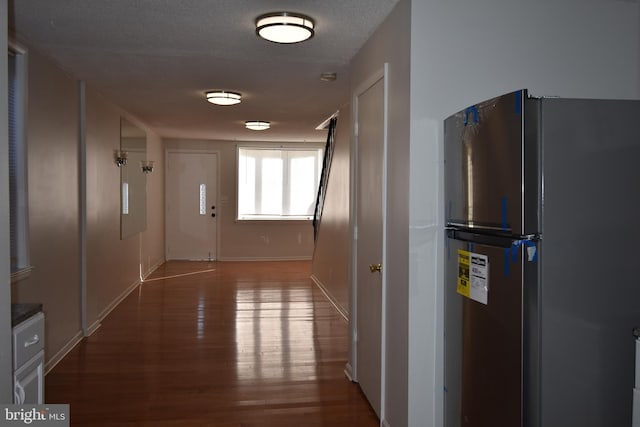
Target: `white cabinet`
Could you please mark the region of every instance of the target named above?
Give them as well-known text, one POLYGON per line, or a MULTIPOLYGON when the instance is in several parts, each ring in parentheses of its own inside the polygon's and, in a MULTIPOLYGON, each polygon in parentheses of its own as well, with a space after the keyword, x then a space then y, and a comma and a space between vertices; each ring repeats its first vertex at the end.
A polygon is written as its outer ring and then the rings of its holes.
POLYGON ((20 323, 13 328, 13 352, 14 388, 14 404, 44 404, 44 314, 40 312, 20 323))

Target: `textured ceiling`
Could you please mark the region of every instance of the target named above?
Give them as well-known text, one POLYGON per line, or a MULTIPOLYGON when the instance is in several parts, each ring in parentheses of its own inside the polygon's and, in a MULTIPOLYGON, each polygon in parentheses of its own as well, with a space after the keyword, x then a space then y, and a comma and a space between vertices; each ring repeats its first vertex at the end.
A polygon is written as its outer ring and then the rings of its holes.
POLYGON ((163 137, 280 141, 324 141, 327 133, 314 128, 348 101, 348 63, 399 0, 287 0, 283 1, 247 0, 10 0, 10 26, 27 45, 50 57, 69 72, 150 126, 163 137), (255 34, 254 21, 259 14, 281 10, 303 13, 316 19, 316 36, 302 44, 280 45, 259 39, 255 34), (243 102, 236 106, 218 107, 204 101, 204 92, 212 89, 224 89, 243 93, 243 102), (243 129, 244 120, 266 120, 272 122, 272 129, 258 133, 243 129), (336 72, 339 78, 334 82, 322 82, 319 77, 322 72, 336 72))

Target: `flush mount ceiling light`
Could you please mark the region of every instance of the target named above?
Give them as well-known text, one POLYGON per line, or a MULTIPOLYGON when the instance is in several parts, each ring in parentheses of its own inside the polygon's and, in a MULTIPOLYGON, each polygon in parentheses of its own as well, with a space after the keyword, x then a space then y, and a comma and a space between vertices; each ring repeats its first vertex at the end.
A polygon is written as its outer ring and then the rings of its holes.
POLYGON ((261 130, 265 130, 270 128, 270 122, 266 121, 245 121, 245 126, 247 129, 259 131, 261 130))
POLYGON ((236 92, 224 91, 211 91, 206 93, 206 98, 208 102, 218 105, 222 105, 224 106, 237 104, 241 102, 241 94, 236 92))
POLYGON ((336 80, 337 78, 337 74, 334 72, 323 72, 322 74, 321 72, 320 79, 321 81, 332 82, 336 80))
POLYGON ((304 15, 288 12, 277 12, 262 15, 256 18, 256 34, 261 37, 271 42, 288 44, 301 42, 311 38, 314 34, 314 30, 315 24, 312 18, 304 15))

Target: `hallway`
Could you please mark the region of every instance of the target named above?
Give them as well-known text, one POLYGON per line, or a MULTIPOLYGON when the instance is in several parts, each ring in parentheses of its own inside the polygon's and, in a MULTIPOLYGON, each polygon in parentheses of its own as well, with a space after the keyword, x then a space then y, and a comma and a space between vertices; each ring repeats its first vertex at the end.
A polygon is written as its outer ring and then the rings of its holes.
POLYGON ((106 318, 99 329, 70 352, 46 377, 46 403, 70 403, 71 426, 139 426, 143 425, 241 427, 266 426, 378 426, 379 422, 357 386, 346 379, 343 372, 347 359, 348 325, 310 279, 310 261, 286 262, 169 262, 159 268, 106 318))

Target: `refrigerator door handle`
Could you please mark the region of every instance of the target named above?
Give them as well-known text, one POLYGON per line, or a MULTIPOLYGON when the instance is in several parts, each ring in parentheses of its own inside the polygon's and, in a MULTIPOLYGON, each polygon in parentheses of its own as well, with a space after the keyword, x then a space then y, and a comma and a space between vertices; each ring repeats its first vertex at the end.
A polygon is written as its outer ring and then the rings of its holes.
POLYGON ((512 231, 511 227, 506 227, 486 225, 477 225, 471 222, 457 222, 451 221, 447 223, 447 227, 450 227, 460 229, 476 229, 491 233, 495 232, 502 233, 511 233, 512 231))
POLYGON ((447 237, 457 240, 480 244, 488 246, 503 248, 508 249, 515 245, 521 244, 524 241, 536 241, 541 239, 538 235, 516 236, 504 236, 475 232, 472 230, 465 230, 450 228, 446 229, 447 237))

